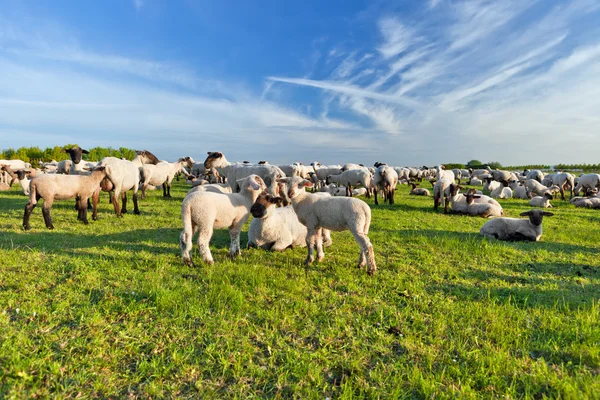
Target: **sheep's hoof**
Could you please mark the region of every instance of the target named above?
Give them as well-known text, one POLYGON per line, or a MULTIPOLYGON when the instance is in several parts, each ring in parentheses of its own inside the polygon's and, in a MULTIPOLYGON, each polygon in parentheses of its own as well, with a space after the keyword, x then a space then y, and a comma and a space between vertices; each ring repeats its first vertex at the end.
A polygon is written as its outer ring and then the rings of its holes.
POLYGON ((134 210, 134 214, 136 215, 140 215, 140 211, 138 210, 134 210))
POLYGON ((369 269, 367 272, 369 276, 373 276, 375 273, 375 269, 369 269))
POLYGON ((323 260, 325 257, 324 252, 323 254, 319 254, 317 257, 317 261, 319 262, 323 261, 323 260))
POLYGON ((47 225, 47 229, 52 230, 54 229, 54 226, 52 225, 48 226, 47 225))
POLYGON ((311 264, 314 260, 315 259, 310 257, 305 260, 305 265, 307 265, 307 266, 311 264))
POLYGON ((186 265, 190 267, 195 267, 193 261, 192 262, 191 258, 183 258, 183 260, 185 264, 186 265))
POLYGON ((324 247, 328 247, 332 245, 333 241, 332 243, 332 240, 327 240, 329 241, 325 241, 323 244, 324 247))
POLYGON ((121 212, 121 214, 126 214, 128 212, 127 209, 122 209, 121 212))
POLYGON ((25 230, 30 230, 31 229, 30 225, 24 225, 23 228, 25 230))

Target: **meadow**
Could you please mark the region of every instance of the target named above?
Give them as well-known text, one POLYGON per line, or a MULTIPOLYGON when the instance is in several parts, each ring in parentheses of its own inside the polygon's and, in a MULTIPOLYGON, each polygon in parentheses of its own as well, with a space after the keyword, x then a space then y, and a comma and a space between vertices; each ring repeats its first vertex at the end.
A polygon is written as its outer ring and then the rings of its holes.
MULTIPOLYGON (((246 398, 253 397, 344 398, 600 398, 600 210, 577 209, 563 201, 553 200, 555 217, 544 218, 544 234, 538 243, 488 241, 478 234, 485 219, 433 212, 431 198, 409 196, 407 186, 400 186, 393 206, 374 206, 370 235, 379 269, 373 278, 357 268, 358 246, 348 232, 333 233, 334 244, 326 250, 325 261, 305 267, 306 248, 276 254, 256 249, 246 250, 236 262, 227 258, 229 239, 227 231, 216 231, 211 246, 216 264, 203 266, 194 248, 195 268, 186 267, 181 260, 178 241, 181 228, 180 205, 187 189, 181 181, 172 188, 173 198, 164 199, 161 191, 150 192, 148 198, 140 202, 141 216, 129 214, 117 220, 103 192, 99 220, 86 226, 77 221, 73 201, 57 202, 53 208, 55 231, 46 230, 39 206, 33 212, 30 232, 22 231, 23 210, 27 200, 16 187, 0 194, 0 398, 125 398, 246 398)), ((515 216, 531 208, 522 200, 500 200, 508 216, 515 216)))

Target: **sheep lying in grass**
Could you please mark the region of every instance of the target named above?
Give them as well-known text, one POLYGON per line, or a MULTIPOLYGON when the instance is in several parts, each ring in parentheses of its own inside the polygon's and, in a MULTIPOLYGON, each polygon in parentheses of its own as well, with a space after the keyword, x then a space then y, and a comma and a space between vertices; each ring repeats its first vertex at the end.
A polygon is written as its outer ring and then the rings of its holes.
MULTIPOLYGON (((279 251, 283 251, 289 248, 300 247, 306 247, 307 227, 300 223, 296 214, 291 206, 283 207, 276 207, 277 205, 281 206, 284 200, 283 198, 273 196, 264 191, 257 199, 251 209, 251 213, 254 218, 251 223, 248 232, 248 247, 259 247, 266 250, 279 251)), ((323 228, 323 243, 324 247, 328 247, 332 242, 329 230, 323 228)))
POLYGON ((535 209, 519 214, 522 216, 527 216, 527 219, 507 218, 508 217, 495 218, 485 223, 481 229, 480 234, 485 237, 511 241, 538 241, 542 235, 542 221, 544 216, 552 216, 555 214, 545 211, 535 209))
POLYGON ((316 245, 317 255, 317 260, 321 261, 324 257, 322 238, 322 229, 337 231, 350 230, 360 247, 359 267, 367 266, 368 275, 374 275, 376 268, 373 248, 367 235, 369 230, 371 218, 371 210, 367 204, 361 200, 350 197, 333 197, 310 193, 306 192, 305 187, 312 187, 312 182, 296 177, 278 180, 281 184, 287 184, 287 195, 291 199, 292 205, 301 223, 307 227, 306 241, 308 246, 308 255, 305 263, 308 265, 314 261, 314 251, 316 245))
POLYGON ((230 256, 235 257, 241 253, 240 242, 240 234, 243 225, 247 220, 252 206, 260 194, 267 187, 259 176, 253 174, 238 182, 241 189, 239 193, 223 194, 201 191, 195 191, 187 195, 181 204, 183 228, 180 238, 180 244, 184 263, 189 266, 193 266, 190 252, 192 248, 193 235, 198 232, 198 245, 203 261, 210 264, 214 263, 209 244, 214 229, 228 228, 231 240, 230 249, 230 256))
POLYGON ((467 206, 466 213, 472 216, 478 216, 483 218, 498 217, 505 215, 501 206, 489 203, 477 203, 473 201, 482 197, 478 195, 471 193, 465 194, 467 206))
POLYGON ((497 199, 505 199, 512 198, 513 194, 512 189, 508 186, 508 182, 504 181, 502 181, 500 186, 491 191, 490 196, 491 197, 497 199))
POLYGON ((448 189, 449 193, 449 198, 452 208, 453 213, 487 217, 491 216, 504 215, 502 208, 496 200, 484 195, 476 193, 475 189, 471 189, 465 194, 459 194, 459 189, 465 189, 461 186, 456 184, 451 184, 448 189))
POLYGON ((526 187, 518 181, 512 181, 510 184, 510 188, 512 189, 513 193, 513 198, 516 198, 526 200, 530 198, 530 196, 528 192, 526 187))
MULTIPOLYGON (((320 191, 322 193, 327 193, 333 196, 347 196, 347 188, 344 186, 337 186, 336 184, 332 183, 321 188, 320 191)), ((352 196, 366 196, 366 188, 353 188, 352 191, 352 196)))
POLYGON ((430 191, 424 188, 418 188, 419 184, 417 183, 410 183, 412 189, 409 194, 411 195, 424 196, 430 196, 430 191))
POLYGON ((577 207, 597 209, 600 208, 600 197, 594 196, 590 196, 592 197, 573 197, 569 202, 577 207))
POLYGON ((554 197, 553 196, 550 192, 546 192, 543 196, 536 196, 530 199, 529 204, 535 207, 550 208, 553 206, 550 204, 550 200, 554 197))
POLYGON ((72 175, 50 174, 41 175, 33 179, 30 184, 30 188, 29 201, 25 207, 25 211, 23 221, 23 226, 25 230, 30 230, 30 216, 37 203, 40 198, 44 200, 42 211, 47 229, 54 229, 51 216, 51 210, 54 200, 59 200, 78 199, 78 220, 81 220, 84 224, 88 224, 87 215, 87 201, 91 196, 93 199, 93 219, 97 220, 97 207, 100 188, 100 183, 107 175, 106 171, 104 167, 98 167, 89 175, 72 175))

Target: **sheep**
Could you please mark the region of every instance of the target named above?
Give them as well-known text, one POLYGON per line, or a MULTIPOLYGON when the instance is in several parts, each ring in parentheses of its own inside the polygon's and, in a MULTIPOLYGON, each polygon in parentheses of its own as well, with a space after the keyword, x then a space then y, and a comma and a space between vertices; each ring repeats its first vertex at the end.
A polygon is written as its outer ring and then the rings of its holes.
MULTIPOLYGON (((347 196, 347 188, 344 186, 338 186, 333 183, 322 187, 320 190, 321 193, 327 193, 333 196, 347 196)), ((352 191, 352 196, 366 196, 366 188, 353 188, 352 191)))
POLYGON ((455 177, 453 172, 450 170, 445 170, 445 168, 443 165, 439 165, 435 167, 436 173, 436 180, 445 179, 449 180, 453 182, 455 181, 455 177))
POLYGON ((424 188, 418 188, 416 187, 420 185, 417 183, 410 183, 412 189, 409 194, 411 195, 424 196, 430 196, 430 191, 424 188))
POLYGON ((513 196, 512 189, 508 186, 508 182, 504 180, 503 179, 500 186, 491 191, 490 196, 490 197, 498 199, 505 199, 512 198, 513 196))
POLYGON ((483 186, 483 190, 486 191, 492 192, 497 188, 502 186, 502 183, 501 183, 497 181, 493 181, 491 176, 488 176, 483 178, 484 182, 483 186))
POLYGON ((387 201, 390 205, 394 204, 394 196, 397 184, 398 184, 398 176, 394 169, 390 167, 385 164, 379 164, 378 162, 375 172, 373 180, 374 190, 375 204, 378 205, 377 192, 382 189, 383 192, 384 202, 387 201))
POLYGON ((31 172, 27 170, 18 170, 17 173, 18 180, 22 188, 25 195, 29 195, 30 191, 29 187, 31 180, 31 175, 30 177, 31 172))
POLYGON ((498 205, 493 204, 489 203, 475 203, 474 200, 482 197, 472 193, 468 193, 463 195, 466 199, 467 206, 466 213, 472 216, 479 216, 485 218, 495 217, 499 217, 505 215, 502 208, 498 205))
POLYGON ((298 176, 304 179, 308 179, 310 173, 314 173, 315 171, 312 165, 308 166, 303 165, 301 162, 297 162, 293 164, 296 168, 297 173, 298 174, 293 176, 298 176))
POLYGON ((343 165, 341 169, 341 172, 358 169, 364 168, 365 167, 361 164, 347 163, 343 165))
POLYGON ((485 175, 490 175, 490 170, 486 169, 477 169, 469 168, 470 177, 472 178, 476 178, 481 179, 485 175))
POLYGON ((2 159, 4 160, 0 160, 0 166, 2 165, 6 165, 10 167, 13 170, 26 169, 31 168, 31 164, 27 162, 20 160, 17 159, 13 160, 8 160, 2 159))
POLYGON ((185 171, 184 166, 192 167, 191 159, 188 157, 184 157, 173 163, 165 162, 160 162, 156 164, 144 164, 141 169, 143 185, 142 188, 142 199, 146 198, 146 190, 149 185, 157 186, 162 185, 163 189, 163 197, 171 197, 170 189, 171 189, 172 182, 176 174, 182 172, 187 175, 187 171, 185 171))
POLYGON ((558 186, 551 185, 553 186, 548 187, 532 179, 528 179, 525 183, 526 189, 529 195, 534 194, 539 196, 543 196, 545 192, 550 191, 552 194, 560 190, 558 186))
POLYGON ((511 180, 515 180, 517 179, 515 174, 509 171, 501 170, 499 170, 495 169, 497 170, 492 170, 491 169, 490 174, 494 180, 502 183, 506 182, 507 183, 511 181, 511 180))
POLYGON ((238 182, 241 188, 239 193, 223 194, 200 191, 189 193, 184 199, 181 206, 183 226, 183 230, 180 236, 180 244, 183 261, 187 266, 194 266, 190 254, 193 236, 198 231, 198 244, 200 253, 204 262, 210 264, 214 263, 209 244, 214 229, 228 228, 231 240, 230 247, 230 255, 234 258, 241 254, 240 243, 240 234, 242 227, 249 217, 251 208, 260 194, 266 187, 264 181, 258 175, 252 174, 238 182))
POLYGON ((565 172, 559 172, 554 175, 552 184, 559 187, 560 194, 563 201, 565 200, 565 196, 564 191, 566 187, 570 187, 570 198, 574 197, 573 196, 573 192, 575 187, 574 181, 574 177, 572 174, 565 172))
POLYGON ((443 198, 444 202, 444 212, 448 214, 449 205, 450 189, 450 185, 452 185, 454 181, 453 179, 441 179, 436 181, 433 185, 434 209, 436 211, 441 204, 443 198))
POLYGON ((469 179, 467 183, 469 184, 467 185, 477 186, 481 186, 483 185, 483 181, 480 179, 476 177, 473 177, 469 179))
MULTIPOLYGON (((320 182, 321 186, 325 185, 326 180, 328 175, 338 175, 342 173, 342 166, 338 165, 334 165, 324 166, 317 162, 312 162, 311 164, 320 182)), ((287 175, 290 176, 296 176, 294 175, 287 175)))
POLYGON ((375 261, 373 248, 368 237, 368 233, 371 219, 371 211, 368 205, 361 200, 354 198, 325 196, 306 192, 305 187, 312 187, 312 182, 296 177, 277 180, 281 183, 287 185, 287 194, 297 215, 300 222, 307 227, 306 242, 308 246, 308 253, 305 264, 309 265, 315 260, 314 251, 316 245, 317 261, 322 261, 324 257, 322 237, 322 229, 337 231, 350 230, 360 247, 359 267, 367 266, 367 273, 372 276, 377 269, 375 261))
POLYGON ((77 146, 61 150, 63 151, 61 152, 69 154, 71 162, 64 165, 68 165, 68 169, 65 168, 67 174, 81 174, 85 175, 90 173, 84 168, 88 168, 87 163, 81 163, 83 154, 90 154, 87 150, 83 149, 77 146))
POLYGON ((528 192, 526 187, 518 181, 512 181, 510 184, 510 188, 512 189, 513 193, 513 198, 523 199, 526 200, 530 198, 530 194, 528 192))
POLYGON ((541 184, 544 178, 544 174, 542 171, 538 170, 530 170, 532 171, 528 171, 527 174, 525 174, 526 179, 532 179, 537 181, 541 184))
POLYGON ((269 189, 269 193, 276 196, 277 179, 287 176, 280 168, 274 165, 251 165, 245 166, 238 164, 231 164, 221 152, 207 152, 208 155, 204 163, 205 168, 209 169, 215 167, 221 175, 225 175, 231 187, 233 192, 238 192, 240 188, 238 182, 250 175, 255 174, 260 176, 269 189))
POLYGON ((520 216, 525 216, 529 219, 506 218, 508 217, 495 218, 485 223, 480 231, 481 235, 488 238, 494 238, 499 240, 518 241, 539 241, 542 235, 542 221, 544 216, 553 216, 554 214, 550 212, 535 209, 526 212, 520 213, 520 216))
POLYGON ((451 204, 453 214, 454 213, 475 215, 479 215, 479 211, 485 211, 489 208, 483 207, 480 209, 475 209, 474 207, 469 210, 469 204, 467 195, 471 195, 471 203, 478 204, 489 204, 494 209, 487 212, 503 215, 503 211, 501 206, 495 199, 478 193, 474 189, 470 189, 466 194, 459 194, 459 189, 465 189, 461 186, 453 183, 447 189, 449 193, 448 198, 451 204))
POLYGON ((55 172, 57 174, 69 174, 73 164, 72 160, 63 160, 59 162, 58 163, 55 172))
POLYGON ((329 184, 333 182, 346 187, 346 196, 353 196, 352 187, 361 184, 366 189, 368 198, 371 194, 372 177, 370 173, 365 167, 360 169, 346 170, 341 174, 337 175, 331 175, 327 177, 326 183, 329 184))
POLYGON ((547 187, 549 187, 553 185, 554 176, 557 174, 546 174, 542 180, 541 184, 547 187))
POLYGON ((87 199, 93 197, 93 220, 97 220, 97 207, 100 188, 100 182, 108 176, 105 167, 98 167, 89 175, 73 175, 47 174, 38 176, 31 181, 30 186, 29 201, 25 207, 23 222, 23 226, 25 230, 30 230, 30 216, 37 203, 40 198, 44 200, 42 211, 47 229, 54 229, 51 216, 51 210, 54 200, 78 199, 78 219, 87 225, 87 199))
POLYGON ((2 172, 3 178, 3 183, 5 183, 8 187, 10 189, 14 183, 14 182, 18 180, 18 176, 15 173, 10 165, 0 165, 0 172, 2 172))
POLYGON ((576 186, 574 190, 575 195, 579 195, 581 189, 584 189, 586 195, 588 191, 596 189, 600 189, 600 174, 592 173, 588 174, 584 174, 580 176, 576 186))
POLYGON ((221 176, 216 168, 211 168, 205 172, 204 176, 207 181, 212 184, 220 183, 224 183, 225 179, 221 176))
MULTIPOLYGON (((284 198, 272 196, 264 191, 257 199, 251 208, 251 213, 254 217, 250 225, 248 232, 248 247, 259 247, 266 250, 277 251, 283 251, 289 248, 300 247, 306 247, 307 228, 299 220, 292 206, 281 207, 277 208, 276 205, 282 205, 284 198)), ((323 228, 323 246, 328 248, 332 243, 329 230, 323 228)))
POLYGON ((600 197, 594 196, 590 197, 574 197, 570 199, 570 203, 577 207, 589 208, 596 209, 600 208, 600 197))
POLYGON ((228 184, 203 184, 205 185, 200 185, 194 186, 189 192, 188 190, 188 194, 197 191, 205 191, 217 193, 228 194, 233 193, 230 185, 228 184))
POLYGON ((320 182, 320 181, 316 173, 317 172, 309 172, 309 175, 308 180, 310 180, 313 184, 313 186, 312 191, 315 192, 318 188, 319 190, 320 182))
POLYGON ((116 216, 121 217, 123 213, 127 212, 126 205, 127 201, 126 192, 133 189, 133 194, 134 214, 139 215, 138 201, 137 194, 139 187, 141 172, 141 167, 145 164, 157 164, 159 161, 155 155, 148 151, 145 150, 141 151, 137 151, 136 155, 132 161, 124 160, 114 157, 105 157, 100 161, 99 166, 105 166, 107 177, 101 184, 102 191, 113 191, 112 201, 116 216), (122 208, 119 206, 118 199, 122 197, 122 208))
POLYGON ((550 192, 546 192, 543 196, 536 196, 530 199, 529 204, 532 206, 537 207, 548 208, 552 207, 552 206, 549 201, 553 198, 553 196, 550 192))

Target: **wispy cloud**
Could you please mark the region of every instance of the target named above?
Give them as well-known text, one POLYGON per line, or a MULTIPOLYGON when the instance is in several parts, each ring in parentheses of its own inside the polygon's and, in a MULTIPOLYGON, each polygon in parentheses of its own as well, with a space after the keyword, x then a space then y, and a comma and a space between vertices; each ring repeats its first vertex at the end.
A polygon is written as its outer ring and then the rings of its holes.
POLYGON ((139 11, 144 5, 144 0, 133 0, 133 5, 135 8, 135 9, 139 11))

